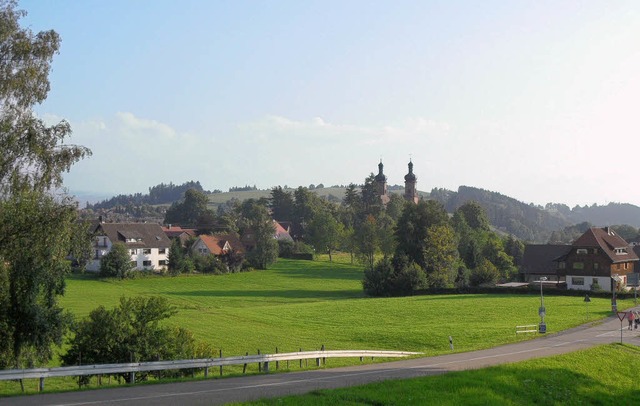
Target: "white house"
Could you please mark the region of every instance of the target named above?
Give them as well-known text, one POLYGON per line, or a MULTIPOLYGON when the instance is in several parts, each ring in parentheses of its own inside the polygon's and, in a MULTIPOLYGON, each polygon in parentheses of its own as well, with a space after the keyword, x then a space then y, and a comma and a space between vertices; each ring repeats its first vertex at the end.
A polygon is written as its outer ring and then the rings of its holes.
POLYGON ((145 223, 100 223, 95 229, 94 256, 86 267, 87 271, 99 272, 101 258, 109 252, 114 243, 121 242, 126 246, 131 256, 131 261, 135 263, 135 268, 139 270, 149 269, 162 269, 168 266, 168 255, 171 242, 159 224, 145 223))

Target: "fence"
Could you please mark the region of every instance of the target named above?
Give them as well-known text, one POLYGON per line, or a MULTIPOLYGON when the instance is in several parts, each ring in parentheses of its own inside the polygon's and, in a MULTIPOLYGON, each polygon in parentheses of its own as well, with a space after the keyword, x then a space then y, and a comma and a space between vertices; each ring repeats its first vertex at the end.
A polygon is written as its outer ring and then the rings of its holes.
POLYGON ((322 360, 329 358, 338 358, 359 357, 361 361, 366 357, 380 357, 384 358, 405 357, 422 354, 417 352, 357 350, 337 350, 333 351, 318 350, 314 351, 285 353, 249 355, 219 358, 166 361, 128 363, 88 365, 50 368, 24 369, 4 370, 0 371, 0 381, 7 380, 40 379, 39 391, 44 390, 44 379, 52 377, 71 377, 95 375, 111 375, 127 373, 131 374, 130 382, 135 383, 135 373, 152 371, 186 369, 203 369, 206 378, 210 367, 220 367, 221 376, 223 366, 244 365, 246 371, 246 364, 258 363, 260 371, 269 372, 269 363, 274 362, 295 360, 316 359, 316 366, 320 365, 322 360))

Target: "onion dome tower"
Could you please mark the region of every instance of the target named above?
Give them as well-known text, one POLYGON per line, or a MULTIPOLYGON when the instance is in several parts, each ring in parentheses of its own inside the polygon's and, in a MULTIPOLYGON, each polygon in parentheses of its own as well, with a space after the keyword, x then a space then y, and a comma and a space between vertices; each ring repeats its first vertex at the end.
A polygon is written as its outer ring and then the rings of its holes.
POLYGON ((387 192, 387 179, 383 172, 383 164, 381 160, 378 166, 379 170, 378 174, 374 178, 376 185, 377 192, 380 197, 382 204, 386 206, 390 199, 387 192))
POLYGON ((405 182, 405 189, 404 198, 408 201, 410 201, 416 204, 418 203, 419 199, 416 186, 417 182, 417 178, 413 172, 413 164, 411 160, 408 164, 408 170, 409 170, 408 174, 404 176, 405 182))

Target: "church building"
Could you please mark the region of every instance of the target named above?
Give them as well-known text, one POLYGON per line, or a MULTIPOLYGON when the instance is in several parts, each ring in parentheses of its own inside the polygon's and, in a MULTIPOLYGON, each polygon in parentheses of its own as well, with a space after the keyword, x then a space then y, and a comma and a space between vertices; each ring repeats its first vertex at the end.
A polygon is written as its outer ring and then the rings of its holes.
MULTIPOLYGON (((409 173, 404 177, 405 181, 405 186, 404 197, 406 200, 417 204, 419 200, 416 184, 417 184, 417 178, 413 171, 413 164, 411 160, 408 165, 409 173)), ((387 179, 383 172, 383 164, 381 160, 378 166, 379 172, 374 178, 377 194, 378 194, 383 205, 386 206, 390 200, 390 198, 388 194, 387 179)))

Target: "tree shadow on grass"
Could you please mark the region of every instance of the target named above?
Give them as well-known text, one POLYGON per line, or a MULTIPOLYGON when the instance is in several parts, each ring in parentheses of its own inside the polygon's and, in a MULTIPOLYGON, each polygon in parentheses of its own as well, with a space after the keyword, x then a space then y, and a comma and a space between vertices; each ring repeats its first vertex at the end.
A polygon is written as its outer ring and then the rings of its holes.
POLYGON ((196 290, 194 291, 165 292, 165 294, 178 296, 197 297, 220 297, 253 298, 273 298, 304 299, 336 299, 334 300, 359 298, 364 297, 362 290, 345 290, 331 291, 309 290, 196 290))
POLYGON ((355 270, 347 269, 311 269, 290 268, 286 269, 275 269, 271 272, 287 277, 295 278, 318 279, 327 279, 344 280, 361 281, 363 278, 363 273, 355 270))

